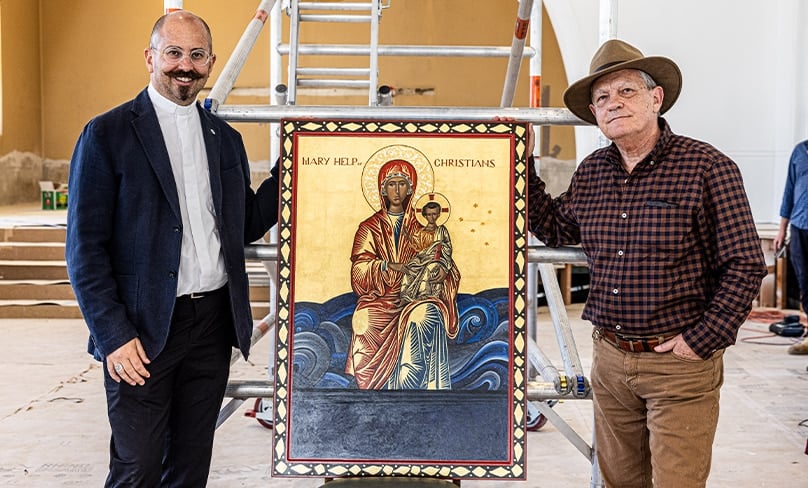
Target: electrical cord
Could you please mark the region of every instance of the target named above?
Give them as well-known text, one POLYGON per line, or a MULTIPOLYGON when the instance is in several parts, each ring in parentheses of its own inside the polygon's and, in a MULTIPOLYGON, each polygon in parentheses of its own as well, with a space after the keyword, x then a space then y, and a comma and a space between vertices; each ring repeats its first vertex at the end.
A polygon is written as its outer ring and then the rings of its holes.
MULTIPOLYGON (((802 341, 805 336, 805 332, 802 336, 796 337, 784 337, 770 332, 759 335, 741 338, 741 342, 760 345, 783 346, 789 346, 802 341), (778 342, 766 341, 760 339, 776 339, 778 342)), ((787 313, 777 309, 771 309, 760 308, 752 310, 746 320, 768 325, 783 321, 787 315, 796 315, 792 313, 787 313)), ((742 325, 741 330, 760 332, 759 330, 742 325)), ((800 313, 800 323, 805 324, 804 315, 800 313)))
MULTIPOLYGON (((758 308, 752 310, 746 320, 768 324, 778 322, 784 320, 787 315, 797 315, 794 313, 787 313, 781 310, 775 309, 758 308)), ((800 314, 800 322, 804 324, 806 323, 804 314, 800 314)))

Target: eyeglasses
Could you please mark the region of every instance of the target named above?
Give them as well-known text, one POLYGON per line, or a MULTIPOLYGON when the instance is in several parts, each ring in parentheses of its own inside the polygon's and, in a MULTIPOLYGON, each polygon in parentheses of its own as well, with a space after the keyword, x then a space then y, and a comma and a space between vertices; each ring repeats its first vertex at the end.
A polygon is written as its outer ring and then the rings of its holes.
MULTIPOLYGON (((179 64, 186 55, 184 51, 178 47, 174 46, 169 46, 159 52, 166 62, 172 64, 179 64)), ((187 55, 190 62, 197 67, 202 67, 206 65, 210 62, 212 55, 203 49, 200 48, 196 49, 192 49, 187 55)), ((157 51, 158 48, 150 47, 150 49, 157 51)))

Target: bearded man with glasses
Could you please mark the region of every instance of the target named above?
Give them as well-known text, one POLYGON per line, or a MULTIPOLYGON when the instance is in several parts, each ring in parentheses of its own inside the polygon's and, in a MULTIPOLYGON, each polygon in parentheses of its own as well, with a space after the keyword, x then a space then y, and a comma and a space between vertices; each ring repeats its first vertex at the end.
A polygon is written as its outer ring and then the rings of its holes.
POLYGON ((105 486, 205 486, 209 472, 215 426, 227 382, 233 345, 247 358, 253 326, 243 246, 262 237, 277 220, 278 206, 277 166, 255 192, 250 187, 250 169, 241 136, 227 124, 201 108, 196 100, 215 64, 210 29, 202 19, 187 11, 177 11, 159 18, 144 53, 151 83, 134 99, 91 120, 83 130, 75 149, 70 165, 66 253, 69 276, 90 333, 88 351, 103 364, 111 436, 109 473, 105 486))

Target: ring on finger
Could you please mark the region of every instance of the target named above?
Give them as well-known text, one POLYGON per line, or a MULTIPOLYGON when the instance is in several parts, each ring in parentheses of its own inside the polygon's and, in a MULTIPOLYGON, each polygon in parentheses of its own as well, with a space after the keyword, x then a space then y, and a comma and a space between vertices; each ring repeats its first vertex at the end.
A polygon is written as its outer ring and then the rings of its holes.
POLYGON ((115 363, 114 365, 114 369, 116 373, 120 374, 123 370, 124 368, 122 364, 120 363, 115 363))

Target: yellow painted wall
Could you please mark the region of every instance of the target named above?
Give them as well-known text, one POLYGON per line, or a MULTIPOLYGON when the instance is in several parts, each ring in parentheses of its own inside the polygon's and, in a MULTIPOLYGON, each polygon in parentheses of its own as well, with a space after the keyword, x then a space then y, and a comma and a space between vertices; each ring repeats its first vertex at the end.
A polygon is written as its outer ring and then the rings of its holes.
POLYGON ((44 122, 43 137, 46 157, 56 159, 69 158, 77 138, 84 124, 92 117, 130 98, 148 82, 142 51, 146 44, 153 19, 162 12, 162 2, 106 2, 99 0, 43 0, 41 4, 43 41, 42 58, 44 122))
POLYGON ((2 133, 0 137, 0 156, 13 151, 29 152, 40 154, 42 150, 41 134, 40 47, 39 13, 37 1, 27 0, 1 0, 0 5, 0 31, 2 46, 0 53, 0 61, 2 65, 2 133))
MULTIPOLYGON (((4 125, 9 125, 11 113, 5 102, 21 93, 37 90, 37 96, 26 95, 26 111, 30 113, 28 136, 16 135, 2 138, 4 152, 27 146, 49 159, 68 159, 81 128, 91 117, 131 98, 148 83, 143 54, 153 22, 162 13, 163 1, 53 0, 0 0, 3 19, 4 125), (16 60, 29 59, 28 78, 12 89, 7 72, 13 66, 8 58, 9 42, 15 46, 31 44, 16 60), (24 26, 41 28, 41 73, 35 61, 37 40, 24 26), (10 35, 6 30, 8 9, 15 10, 13 23, 20 23, 20 30, 10 35), (32 5, 39 5, 39 11, 19 13, 32 5), (37 112, 41 112, 41 126, 34 123, 37 112), (25 137, 42 143, 35 146, 25 137)), ((392 0, 391 7, 382 14, 379 40, 383 44, 445 44, 510 46, 518 5, 516 1, 466 0, 392 0)), ((395 99, 395 105, 462 106, 499 106, 508 58, 402 57, 385 57, 380 60, 380 83, 405 88, 434 88, 434 96, 400 96, 395 99)), ((210 84, 214 83, 254 12, 258 1, 185 0, 184 7, 204 17, 213 31, 214 49, 218 58, 210 84)), ((303 42, 344 43, 367 43, 368 26, 363 24, 306 24, 302 33, 303 42)), ((234 88, 269 88, 269 29, 267 25, 234 88)), ((549 22, 544 22, 544 82, 553 84, 551 106, 560 106, 561 93, 566 85, 557 46, 549 22)), ((244 135, 250 160, 268 159, 268 126, 264 124, 235 124, 244 135)), ((552 137, 562 148, 561 158, 574 158, 572 128, 554 128, 552 137)), ((300 96, 297 104, 367 104, 367 96, 338 101, 332 98, 300 96)), ((524 60, 514 106, 528 106, 528 63, 524 60)), ((269 103, 266 97, 230 97, 226 103, 269 103)), ((364 57, 322 60, 339 65, 362 65, 364 57)), ((284 40, 288 38, 288 19, 284 16, 284 40)))
MULTIPOLYGON (((69 158, 76 140, 84 124, 93 116, 132 98, 149 83, 143 54, 154 22, 163 12, 163 1, 42 0, 43 50, 43 100, 47 110, 44 116, 45 155, 50 158, 69 158)), ((192 0, 185 2, 185 7, 202 16, 210 25, 218 58, 210 84, 214 82, 253 14, 258 2, 240 0, 231 2, 192 0)), ((264 32, 239 81, 251 86, 268 84, 268 32, 264 32)), ((250 159, 267 158, 265 140, 267 131, 263 130, 259 141, 254 135, 247 140, 250 159)), ((239 129, 244 133, 256 132, 253 126, 239 129)))

